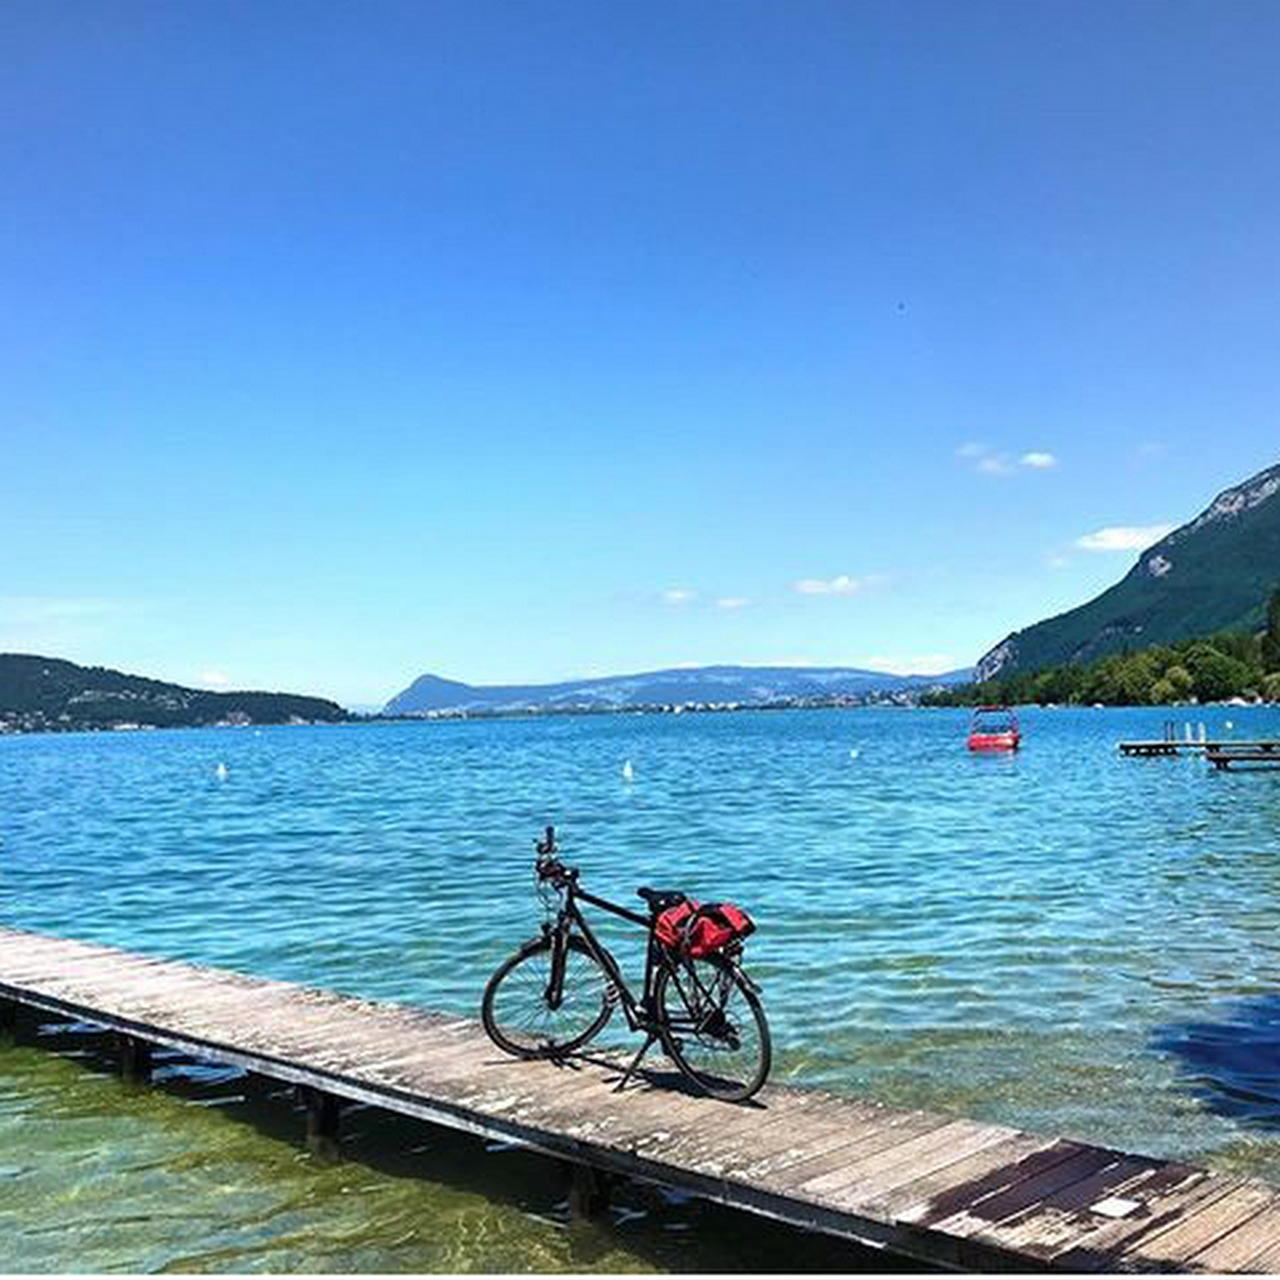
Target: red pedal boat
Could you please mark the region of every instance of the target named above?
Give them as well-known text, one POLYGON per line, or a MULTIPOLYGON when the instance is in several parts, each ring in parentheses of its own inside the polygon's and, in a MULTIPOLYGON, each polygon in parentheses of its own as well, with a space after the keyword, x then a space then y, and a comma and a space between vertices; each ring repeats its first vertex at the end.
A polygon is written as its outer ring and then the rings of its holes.
POLYGON ((986 706, 976 708, 973 714, 968 741, 969 751, 1016 751, 1020 748, 1021 735, 1016 714, 1010 708, 999 706, 986 706))

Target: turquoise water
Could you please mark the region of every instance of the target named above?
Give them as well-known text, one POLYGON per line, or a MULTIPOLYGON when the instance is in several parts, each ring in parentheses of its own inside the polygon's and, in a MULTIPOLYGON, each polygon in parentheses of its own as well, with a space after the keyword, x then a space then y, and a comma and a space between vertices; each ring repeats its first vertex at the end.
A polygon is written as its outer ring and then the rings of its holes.
MULTIPOLYGON (((1200 760, 1122 761, 1113 748, 1122 736, 1160 736, 1163 712, 1080 710, 1028 712, 1026 749, 1015 758, 969 756, 960 713, 881 710, 612 717, 29 737, 0 740, 0 921, 379 997, 474 1013, 486 974, 541 918, 531 879, 532 836, 552 821, 589 888, 623 900, 642 882, 742 902, 760 924, 747 949, 776 1033, 775 1077, 1280 1177, 1280 772, 1216 775, 1200 760)), ((690 1235, 700 1209, 647 1203, 574 1256, 543 1177, 505 1198, 487 1189, 527 1156, 428 1157, 461 1141, 430 1132, 406 1146, 369 1141, 382 1155, 322 1170, 277 1133, 241 1079, 193 1079, 175 1064, 173 1088, 129 1099, 62 1035, 63 1057, 0 1047, 0 1227, 15 1226, 31 1268, 75 1267, 49 1216, 70 1195, 94 1222, 94 1192, 105 1166, 146 1227, 99 1231, 84 1265, 171 1265, 178 1254, 218 1267, 420 1268, 671 1269, 693 1255, 666 1245, 690 1235), (151 1210, 179 1187, 204 1216, 179 1250, 151 1210), (422 1215, 458 1224, 429 1249, 411 1227, 422 1215), (389 1219, 333 1208, 379 1199, 389 1219)), ((1211 707, 1196 714, 1213 735, 1280 736, 1280 711, 1211 707)), ((742 1265, 699 1229, 699 1266, 742 1265)))

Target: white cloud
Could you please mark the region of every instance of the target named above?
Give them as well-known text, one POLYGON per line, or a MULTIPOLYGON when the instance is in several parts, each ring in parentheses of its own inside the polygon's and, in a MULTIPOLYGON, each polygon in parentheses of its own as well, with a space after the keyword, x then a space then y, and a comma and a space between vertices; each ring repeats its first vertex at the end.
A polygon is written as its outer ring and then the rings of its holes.
POLYGON ((202 686, 217 688, 225 687, 231 683, 230 676, 219 670, 211 669, 200 673, 199 682, 202 686))
POLYGON ((1023 467, 1039 470, 1046 470, 1055 468, 1058 464, 1058 460, 1054 454, 1046 451, 1030 451, 1022 455, 1019 461, 1023 467))
POLYGON ((848 575, 839 575, 830 579, 805 578, 793 583, 795 592, 806 595, 820 595, 851 596, 863 589, 869 583, 868 579, 855 578, 848 575))
POLYGON ((680 588, 666 590, 662 594, 663 603, 673 606, 681 606, 691 603, 696 597, 696 591, 680 588))
POLYGON ((1011 456, 1006 452, 988 454, 977 461, 976 468, 982 474, 1002 476, 1010 474, 1014 471, 1014 466, 1011 456))
POLYGON ((1053 554, 1046 557, 1045 564, 1049 569, 1059 570, 1067 568, 1071 563, 1070 558, 1064 555, 1058 554, 1053 554))
POLYGON ((737 610, 745 607, 750 603, 746 598, 730 596, 722 597, 717 600, 717 607, 723 610, 737 610))
POLYGON ((979 442, 967 442, 956 449, 956 458, 980 474, 991 476, 1010 476, 1020 468, 1043 471, 1055 468, 1059 464, 1056 455, 1045 450, 1032 450, 1018 454, 1005 450, 1000 450, 979 442))
POLYGON ((1168 523, 1148 526, 1120 526, 1106 527, 1078 538, 1075 545, 1084 550, 1101 553, 1143 551, 1172 532, 1176 526, 1168 523))

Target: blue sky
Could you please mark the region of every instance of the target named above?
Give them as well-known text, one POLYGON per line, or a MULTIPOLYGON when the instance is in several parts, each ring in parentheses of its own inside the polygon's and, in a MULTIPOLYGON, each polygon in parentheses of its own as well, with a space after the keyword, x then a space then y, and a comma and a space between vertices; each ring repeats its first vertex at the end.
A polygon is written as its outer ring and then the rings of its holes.
POLYGON ((1280 286, 1279 7, 1261 3, 458 3, 13 3, 0 7, 0 649, 44 652, 212 686, 282 687, 375 703, 427 670, 473 682, 548 679, 683 663, 800 661, 931 669, 969 662, 1010 629, 1083 601, 1127 570, 1141 533, 1194 514, 1221 488, 1280 459, 1280 286))

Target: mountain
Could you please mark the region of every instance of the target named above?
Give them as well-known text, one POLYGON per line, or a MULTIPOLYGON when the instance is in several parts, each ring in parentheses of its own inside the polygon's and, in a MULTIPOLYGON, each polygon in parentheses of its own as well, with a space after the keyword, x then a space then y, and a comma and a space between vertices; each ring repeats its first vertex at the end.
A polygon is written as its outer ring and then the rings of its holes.
POLYGON ((496 711, 578 709, 618 709, 640 706, 724 703, 751 704, 866 696, 874 693, 960 683, 972 677, 969 669, 937 676, 902 676, 851 668, 709 666, 698 668, 682 668, 540 685, 510 686, 474 686, 425 674, 386 704, 385 715, 417 715, 443 711, 496 711))
POLYGON ((347 712, 336 703, 318 698, 271 692, 214 692, 198 690, 100 667, 84 667, 65 660, 24 654, 0 654, 0 732, 99 729, 128 725, 162 727, 218 724, 271 724, 304 721, 338 722, 347 719, 347 712))
POLYGON ((1085 662, 1128 649, 1166 643, 1227 630, 1260 629, 1269 595, 1280 585, 1280 464, 1220 494, 1204 512, 1142 553, 1140 560, 1120 582, 1086 604, 1006 637, 979 660, 975 676, 980 680, 1066 663, 1085 662))

